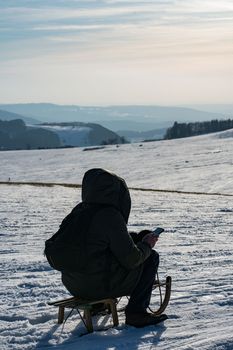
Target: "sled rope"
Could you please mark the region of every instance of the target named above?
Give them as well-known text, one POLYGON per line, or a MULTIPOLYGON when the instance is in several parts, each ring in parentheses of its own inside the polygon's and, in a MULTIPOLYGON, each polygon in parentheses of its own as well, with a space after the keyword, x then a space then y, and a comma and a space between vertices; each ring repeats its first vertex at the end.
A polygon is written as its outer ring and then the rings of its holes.
POLYGON ((74 306, 66 317, 63 323, 60 334, 59 333, 59 337, 58 339, 57 346, 60 342, 61 336, 64 330, 64 328, 65 324, 68 319, 72 314, 74 310, 74 306))

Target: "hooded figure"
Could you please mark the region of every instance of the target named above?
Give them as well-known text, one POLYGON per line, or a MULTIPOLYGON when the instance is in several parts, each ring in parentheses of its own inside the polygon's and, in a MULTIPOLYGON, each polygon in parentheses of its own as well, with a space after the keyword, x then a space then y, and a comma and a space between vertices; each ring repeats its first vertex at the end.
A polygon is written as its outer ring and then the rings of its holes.
POLYGON ((130 195, 126 184, 124 180, 116 175, 103 169, 91 169, 85 173, 82 184, 82 205, 87 206, 92 206, 98 208, 90 220, 89 226, 86 233, 85 242, 86 261, 84 272, 68 271, 62 271, 62 280, 64 285, 72 295, 86 298, 95 299, 110 297, 117 297, 125 295, 130 295, 140 278, 143 270, 143 264, 147 258, 151 255, 152 249, 146 242, 138 242, 136 246, 127 230, 127 224, 130 212, 131 204, 130 195))

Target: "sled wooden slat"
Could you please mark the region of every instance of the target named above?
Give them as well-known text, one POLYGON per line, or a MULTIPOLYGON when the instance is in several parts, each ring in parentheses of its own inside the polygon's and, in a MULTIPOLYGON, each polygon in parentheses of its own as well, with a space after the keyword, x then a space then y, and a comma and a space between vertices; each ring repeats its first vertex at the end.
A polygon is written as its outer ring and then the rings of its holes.
POLYGON ((93 326, 91 312, 91 306, 100 303, 104 303, 109 309, 112 316, 113 324, 114 326, 118 326, 119 322, 118 320, 118 316, 116 306, 116 299, 111 298, 98 300, 94 300, 83 299, 76 297, 72 297, 70 298, 58 301, 50 302, 47 304, 58 307, 58 324, 62 324, 64 320, 65 308, 74 308, 79 309, 84 311, 84 315, 85 321, 84 325, 89 333, 93 332, 93 326))

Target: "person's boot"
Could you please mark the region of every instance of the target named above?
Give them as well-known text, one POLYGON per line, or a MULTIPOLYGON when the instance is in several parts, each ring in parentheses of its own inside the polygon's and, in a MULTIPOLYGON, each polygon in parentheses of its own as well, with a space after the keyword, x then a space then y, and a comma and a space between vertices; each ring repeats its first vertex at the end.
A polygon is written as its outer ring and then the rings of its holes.
POLYGON ((145 312, 136 313, 132 313, 126 312, 126 318, 125 323, 128 325, 133 326, 139 328, 151 325, 154 325, 159 323, 162 322, 168 318, 169 317, 165 314, 158 315, 154 315, 145 311, 145 312))

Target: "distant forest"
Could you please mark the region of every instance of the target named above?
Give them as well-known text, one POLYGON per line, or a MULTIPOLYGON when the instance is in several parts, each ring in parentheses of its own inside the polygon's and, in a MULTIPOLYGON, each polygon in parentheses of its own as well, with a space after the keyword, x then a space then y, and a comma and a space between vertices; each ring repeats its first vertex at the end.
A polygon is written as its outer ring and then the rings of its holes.
POLYGON ((6 121, 0 120, 0 150, 13 150, 17 149, 18 150, 28 149, 51 148, 56 148, 61 146, 59 138, 54 132, 35 127, 31 128, 26 126, 23 120, 19 119, 14 120, 6 121))
POLYGON ((222 131, 233 128, 233 120, 231 119, 223 120, 219 120, 214 120, 202 122, 182 123, 175 122, 173 126, 172 127, 167 129, 164 139, 173 139, 193 136, 205 134, 222 131))

